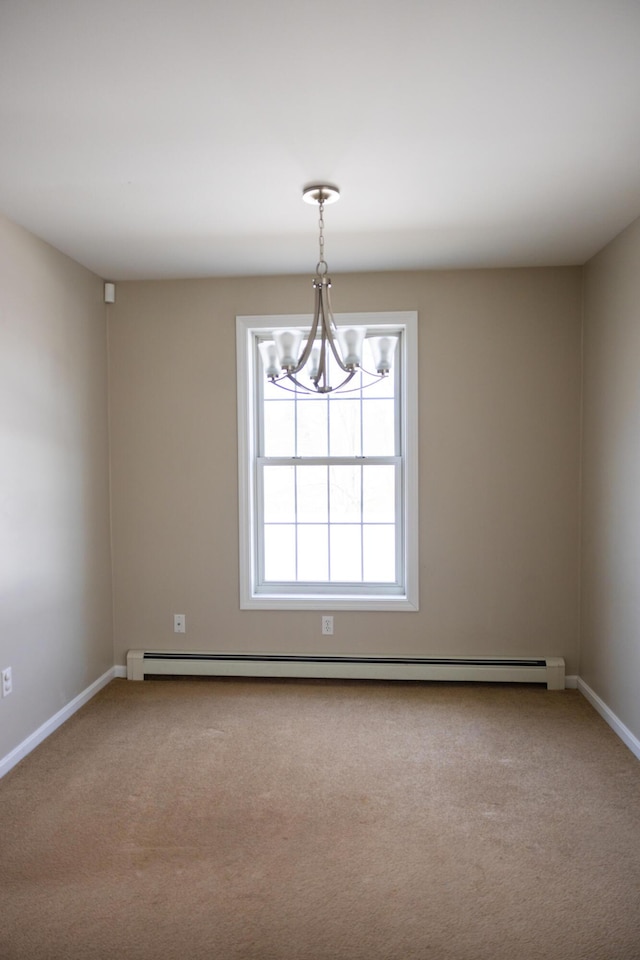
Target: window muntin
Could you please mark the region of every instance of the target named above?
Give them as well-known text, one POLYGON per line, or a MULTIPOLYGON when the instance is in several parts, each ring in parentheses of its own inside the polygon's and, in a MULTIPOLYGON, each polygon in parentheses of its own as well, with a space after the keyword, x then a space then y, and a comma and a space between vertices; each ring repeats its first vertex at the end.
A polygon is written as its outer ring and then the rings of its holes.
POLYGON ((241 606, 246 607, 307 608, 332 606, 337 609, 417 609, 417 575, 415 526, 409 528, 408 517, 416 520, 415 408, 415 387, 408 384, 415 376, 416 314, 337 317, 338 321, 365 323, 374 335, 391 332, 400 336, 390 376, 361 390, 355 377, 352 393, 323 396, 285 391, 266 380, 258 353, 258 343, 278 327, 304 326, 305 318, 238 318, 240 485, 248 500, 241 496, 241 606))

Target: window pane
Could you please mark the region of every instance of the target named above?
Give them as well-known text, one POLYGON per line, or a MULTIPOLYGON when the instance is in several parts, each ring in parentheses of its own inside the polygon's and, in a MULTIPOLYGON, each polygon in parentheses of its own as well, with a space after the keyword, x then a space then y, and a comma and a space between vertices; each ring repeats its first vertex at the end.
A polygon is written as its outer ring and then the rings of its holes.
POLYGON ((363 452, 365 456, 395 456, 395 423, 394 400, 364 398, 363 403, 363 452))
POLYGON ((326 523, 328 519, 328 468, 324 466, 297 466, 296 470, 298 521, 304 523, 326 523))
MULTIPOLYGON (((327 354, 329 363, 328 367, 329 373, 329 383, 332 388, 335 388, 344 381, 348 374, 339 367, 335 359, 331 350, 327 346, 327 354)), ((349 386, 357 386, 358 382, 358 376, 356 375, 351 382, 349 386)))
POLYGON ((326 525, 322 524, 316 525, 309 525, 301 524, 298 528, 298 579, 304 581, 328 581, 328 533, 326 525))
POLYGON ((395 470, 394 466, 372 465, 363 467, 363 522, 368 523, 393 523, 395 519, 395 470))
POLYGON ((319 398, 319 400, 303 399, 298 400, 297 419, 297 455, 302 457, 309 456, 325 457, 328 452, 328 433, 327 398, 319 398))
POLYGON ((295 399, 283 401, 264 401, 264 455, 268 457, 285 456, 295 456, 295 399))
POLYGON ((263 472, 264 502, 264 515, 266 523, 295 523, 295 468, 291 466, 266 466, 263 472))
POLYGON ((263 383, 263 394, 265 402, 273 400, 278 401, 290 401, 292 396, 280 387, 268 380, 264 380, 263 383))
POLYGON ((381 582, 394 582, 396 577, 395 568, 395 527, 391 525, 373 525, 363 527, 364 579, 367 580, 381 582))
POLYGON ((265 524, 264 531, 265 581, 294 581, 296 576, 295 525, 269 525, 265 524))
POLYGON ((332 523, 360 522, 362 515, 361 482, 362 466, 334 466, 329 468, 330 500, 330 519, 332 523))
POLYGON ((361 455, 360 414, 360 403, 359 399, 340 397, 332 397, 329 401, 330 423, 330 456, 347 456, 352 457, 361 455))
POLYGON ((330 540, 331 558, 330 581, 362 581, 362 566, 361 527, 357 525, 330 525, 330 540))

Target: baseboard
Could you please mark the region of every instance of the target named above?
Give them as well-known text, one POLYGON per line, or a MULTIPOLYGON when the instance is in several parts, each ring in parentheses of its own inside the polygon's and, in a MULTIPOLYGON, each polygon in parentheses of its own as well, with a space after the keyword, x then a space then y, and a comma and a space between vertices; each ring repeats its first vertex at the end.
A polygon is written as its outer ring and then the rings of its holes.
POLYGON ((575 675, 569 675, 565 677, 565 689, 578 689, 578 680, 579 678, 575 675))
POLYGON ((590 703, 637 758, 640 759, 640 741, 620 720, 599 696, 579 677, 577 679, 577 688, 580 692, 590 703))
POLYGON ((126 668, 118 667, 112 667, 41 726, 8 754, 0 760, 0 779, 93 697, 116 676, 126 677, 126 668))

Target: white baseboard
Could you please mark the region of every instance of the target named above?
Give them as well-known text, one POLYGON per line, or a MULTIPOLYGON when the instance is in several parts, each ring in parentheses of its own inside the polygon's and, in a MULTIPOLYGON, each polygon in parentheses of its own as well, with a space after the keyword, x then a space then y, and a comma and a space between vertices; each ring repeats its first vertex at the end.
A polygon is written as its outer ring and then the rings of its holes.
POLYGON ((578 689, 578 682, 579 678, 575 675, 569 675, 565 677, 565 689, 578 689))
POLYGON ((6 756, 0 759, 0 779, 7 773, 94 696, 116 676, 126 677, 126 667, 112 667, 41 726, 6 756))
POLYGON ((577 679, 577 688, 580 692, 590 703, 637 758, 640 759, 640 741, 620 720, 599 696, 579 677, 577 679))

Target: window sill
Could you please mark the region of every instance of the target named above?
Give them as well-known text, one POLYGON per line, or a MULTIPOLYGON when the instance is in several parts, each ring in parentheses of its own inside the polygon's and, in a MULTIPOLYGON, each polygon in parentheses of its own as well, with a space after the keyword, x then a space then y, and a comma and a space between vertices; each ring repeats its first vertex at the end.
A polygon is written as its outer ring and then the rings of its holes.
POLYGON ((376 595, 358 596, 351 596, 328 594, 322 596, 314 595, 260 594, 241 599, 240 608, 244 610, 278 610, 282 611, 293 610, 371 611, 418 612, 419 604, 405 596, 376 595))

